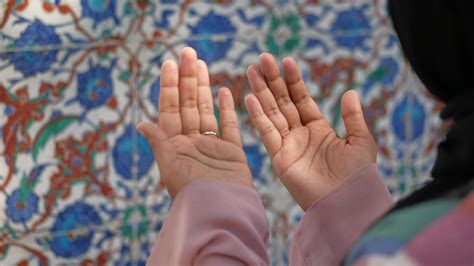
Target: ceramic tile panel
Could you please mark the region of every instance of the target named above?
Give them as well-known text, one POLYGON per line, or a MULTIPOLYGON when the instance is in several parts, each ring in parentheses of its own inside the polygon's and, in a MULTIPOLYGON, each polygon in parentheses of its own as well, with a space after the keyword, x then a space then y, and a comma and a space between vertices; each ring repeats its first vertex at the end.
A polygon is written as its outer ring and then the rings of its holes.
POLYGON ((216 1, 165 0, 159 1, 103 1, 69 0, 19 1, 0 0, 0 264, 9 265, 22 263, 50 265, 110 264, 115 265, 143 265, 156 239, 171 202, 160 182, 159 172, 148 144, 133 128, 140 121, 156 121, 161 63, 167 59, 175 59, 184 46, 194 46, 199 57, 208 63, 213 94, 222 86, 230 87, 236 104, 244 147, 254 178, 255 186, 262 198, 271 227, 271 240, 268 248, 273 265, 287 265, 292 231, 303 214, 271 169, 271 162, 257 133, 251 124, 242 99, 251 91, 244 72, 248 66, 257 63, 260 52, 271 52, 279 61, 286 56, 293 56, 297 61, 312 96, 341 136, 345 134, 340 112, 340 96, 349 89, 357 90, 361 97, 367 121, 378 143, 378 167, 394 198, 399 198, 426 181, 436 152, 435 148, 443 133, 443 127, 437 115, 442 105, 433 100, 413 74, 402 54, 387 14, 385 0, 332 1, 274 0, 216 1))
POLYGON ((64 0, 60 1, 5 1, 3 14, 9 19, 4 20, 3 31, 6 40, 5 46, 12 50, 17 50, 23 47, 49 47, 53 48, 102 46, 106 44, 115 44, 119 45, 123 43, 138 30, 137 25, 144 13, 142 6, 135 1, 109 1, 64 0), (20 36, 28 36, 31 40, 27 42, 20 36))
MULTIPOLYGON (((2 35, 3 30, 3 26, 1 27, 0 28, 0 47, 3 47, 3 33, 2 35)), ((4 22, 3 21, 3 17, 5 12, 0 12, 0 23, 4 22)), ((4 0, 0 0, 0 8, 1 6, 3 11, 4 8, 4 0)))

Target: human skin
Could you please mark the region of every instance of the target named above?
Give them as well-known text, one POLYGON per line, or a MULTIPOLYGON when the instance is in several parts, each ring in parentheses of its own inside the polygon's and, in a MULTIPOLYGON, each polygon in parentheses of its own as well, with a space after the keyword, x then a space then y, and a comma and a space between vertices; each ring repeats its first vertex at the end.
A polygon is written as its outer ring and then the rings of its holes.
MULTIPOLYGON (((376 144, 366 125, 358 97, 354 91, 345 92, 341 100, 341 111, 347 134, 346 138, 340 138, 321 113, 315 101, 310 97, 295 61, 291 58, 286 58, 282 61, 285 78, 281 76, 277 62, 272 55, 265 53, 260 56, 260 64, 249 66, 247 73, 253 93, 245 98, 246 106, 252 121, 259 132, 271 159, 274 170, 299 205, 305 210, 342 182, 356 170, 368 164, 376 162, 376 144)), ((196 52, 191 48, 184 48, 180 56, 179 65, 171 60, 164 61, 161 69, 159 110, 158 125, 143 122, 136 127, 147 139, 151 145, 160 170, 162 180, 172 198, 185 186, 197 180, 217 180, 252 187, 252 178, 242 147, 237 118, 231 93, 228 88, 221 88, 218 93, 221 118, 220 138, 201 134, 207 131, 217 132, 217 122, 214 115, 212 95, 210 88, 208 71, 205 63, 197 58, 196 52)))
POLYGON ((188 47, 182 50, 179 59, 179 65, 170 59, 164 62, 161 69, 158 124, 143 122, 137 125, 137 129, 145 136, 151 146, 160 170, 160 176, 172 199, 186 186, 193 182, 200 180, 213 180, 253 187, 251 173, 242 146, 237 117, 231 92, 228 88, 221 88, 218 93, 220 114, 221 114, 220 137, 201 134, 209 131, 218 132, 218 126, 214 113, 214 107, 208 72, 205 62, 197 59, 196 51, 188 47))
POLYGON ((281 75, 277 62, 271 54, 263 53, 260 57, 260 64, 248 67, 247 74, 253 93, 245 98, 246 106, 254 125, 260 134, 271 159, 274 170, 298 204, 305 210, 337 186, 358 169, 368 164, 376 162, 376 144, 366 125, 358 96, 355 91, 347 91, 341 98, 341 112, 347 134, 345 138, 339 137, 320 111, 315 101, 309 96, 308 91, 295 61, 291 58, 284 58, 282 62, 285 79, 281 75))

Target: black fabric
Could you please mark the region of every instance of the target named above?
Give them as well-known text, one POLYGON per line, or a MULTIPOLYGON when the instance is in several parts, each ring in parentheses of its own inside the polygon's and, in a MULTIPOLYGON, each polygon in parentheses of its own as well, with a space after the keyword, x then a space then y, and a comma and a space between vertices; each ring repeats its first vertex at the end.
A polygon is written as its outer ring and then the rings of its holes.
POLYGON ((472 91, 474 83, 474 18, 472 6, 472 1, 466 0, 389 0, 389 7, 391 18, 404 52, 416 73, 431 92, 442 101, 447 102, 455 96, 472 91))
POLYGON ((397 204, 396 208, 410 205, 442 195, 454 189, 460 188, 471 181, 474 176, 474 24, 473 3, 469 0, 389 0, 389 10, 392 20, 403 50, 414 70, 430 92, 447 104, 441 114, 442 119, 451 119, 455 122, 443 142, 439 144, 437 157, 432 172, 433 181, 397 204))

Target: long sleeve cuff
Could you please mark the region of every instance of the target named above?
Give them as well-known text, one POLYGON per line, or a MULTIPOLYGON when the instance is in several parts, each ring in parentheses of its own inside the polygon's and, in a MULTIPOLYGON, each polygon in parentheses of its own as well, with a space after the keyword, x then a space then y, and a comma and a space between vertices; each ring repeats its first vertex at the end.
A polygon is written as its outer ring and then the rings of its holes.
POLYGON ((341 263, 344 256, 365 229, 391 207, 393 202, 385 185, 380 178, 375 164, 370 164, 357 170, 341 184, 309 208, 298 225, 294 234, 290 254, 290 264, 295 265, 337 265, 341 263))
POLYGON ((176 197, 146 265, 264 265, 268 264, 267 246, 269 237, 268 223, 260 197, 255 190, 244 186, 215 181, 197 181, 185 187, 176 197))

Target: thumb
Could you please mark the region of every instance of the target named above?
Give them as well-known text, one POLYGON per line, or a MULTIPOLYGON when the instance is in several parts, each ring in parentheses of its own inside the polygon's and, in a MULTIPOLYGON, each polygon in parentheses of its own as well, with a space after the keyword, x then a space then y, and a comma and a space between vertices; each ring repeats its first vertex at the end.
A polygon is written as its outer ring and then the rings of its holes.
POLYGON ((342 115, 348 138, 352 136, 354 137, 367 138, 371 138, 371 134, 369 130, 365 121, 360 102, 359 98, 357 94, 354 90, 349 90, 342 96, 341 103, 341 111, 342 115))
POLYGON ((159 167, 161 172, 166 169, 166 165, 170 165, 173 161, 175 156, 175 150, 167 135, 161 128, 154 124, 145 122, 142 122, 137 125, 137 129, 147 140, 152 148, 154 155, 159 167))

